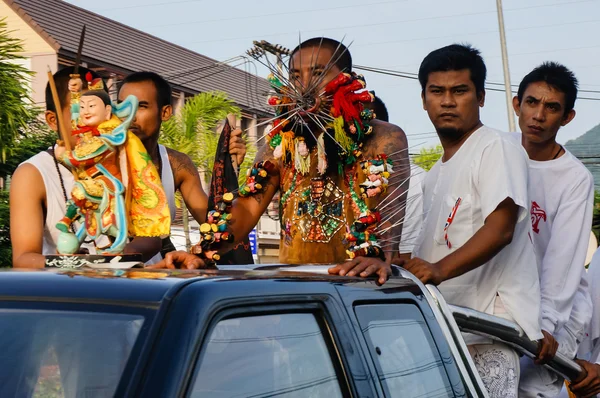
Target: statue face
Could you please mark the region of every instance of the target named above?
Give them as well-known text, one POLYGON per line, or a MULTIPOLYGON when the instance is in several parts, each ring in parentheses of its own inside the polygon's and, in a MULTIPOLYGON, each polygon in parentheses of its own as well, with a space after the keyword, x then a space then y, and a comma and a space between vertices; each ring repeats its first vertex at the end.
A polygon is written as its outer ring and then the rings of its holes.
POLYGON ((96 96, 82 96, 80 99, 80 117, 83 125, 96 127, 101 123, 110 119, 111 115, 111 109, 110 105, 105 105, 101 98, 96 96))

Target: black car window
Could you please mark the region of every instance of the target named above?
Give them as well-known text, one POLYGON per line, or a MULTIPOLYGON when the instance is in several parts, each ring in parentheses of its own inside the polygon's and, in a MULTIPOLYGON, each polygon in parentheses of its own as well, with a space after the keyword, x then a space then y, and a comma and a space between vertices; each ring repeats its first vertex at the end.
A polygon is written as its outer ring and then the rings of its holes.
POLYGON ((208 342, 204 346, 191 391, 191 397, 284 397, 289 398, 312 397, 333 398, 342 396, 335 369, 319 324, 313 314, 305 313, 289 313, 231 318, 218 322, 210 334, 208 342))
POLYGON ((73 311, 10 309, 0 309, 0 397, 113 397, 129 357, 144 322, 144 316, 131 314, 73 311))
POLYGON ((454 393, 442 360, 429 329, 421 312, 414 304, 387 304, 377 305, 356 305, 355 310, 363 333, 367 341, 370 353, 376 365, 378 376, 386 397, 455 397, 454 393))

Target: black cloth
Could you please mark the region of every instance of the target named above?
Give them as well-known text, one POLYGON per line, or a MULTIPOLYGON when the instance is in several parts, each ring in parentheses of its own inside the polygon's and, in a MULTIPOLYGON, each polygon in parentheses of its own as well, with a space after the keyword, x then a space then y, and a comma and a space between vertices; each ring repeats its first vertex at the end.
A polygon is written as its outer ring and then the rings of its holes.
MULTIPOLYGON (((215 157, 208 201, 208 211, 215 209, 215 203, 220 201, 223 195, 228 192, 232 192, 237 198, 238 186, 237 175, 233 165, 229 151, 229 143, 232 129, 227 119, 220 136, 215 157)), ((246 236, 234 249, 222 255, 216 265, 239 264, 254 264, 250 246, 249 238, 246 236)))

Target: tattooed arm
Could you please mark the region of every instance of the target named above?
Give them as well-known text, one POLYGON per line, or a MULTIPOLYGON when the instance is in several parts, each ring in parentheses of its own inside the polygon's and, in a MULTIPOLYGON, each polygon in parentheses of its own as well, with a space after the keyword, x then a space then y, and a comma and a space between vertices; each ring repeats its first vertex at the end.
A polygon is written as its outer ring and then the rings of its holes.
POLYGON ((375 156, 382 153, 388 155, 393 161, 393 172, 390 176, 388 188, 386 194, 381 196, 377 202, 376 209, 380 210, 383 223, 379 228, 380 231, 388 230, 381 234, 378 239, 383 249, 386 253, 386 263, 397 262, 400 257, 399 246, 405 214, 408 189, 411 170, 408 153, 408 142, 404 132, 399 126, 375 120, 374 126, 380 126, 382 133, 382 139, 374 143, 374 150, 370 155, 375 156))
POLYGON ((206 217, 208 204, 208 197, 203 189, 199 174, 197 169, 189 156, 183 153, 167 148, 168 157, 174 175, 175 191, 179 190, 187 207, 194 218, 198 223, 203 223, 206 217))
POLYGON ((371 257, 359 257, 329 269, 329 274, 334 274, 365 277, 376 274, 378 278, 378 283, 383 284, 391 273, 391 264, 399 260, 399 241, 402 230, 402 221, 404 217, 410 167, 408 156, 408 145, 406 137, 402 129, 395 125, 377 120, 373 120, 372 124, 374 129, 373 137, 365 143, 365 159, 374 158, 380 154, 387 154, 393 161, 393 172, 390 177, 389 186, 386 193, 379 198, 375 204, 376 209, 386 206, 381 214, 382 222, 378 227, 378 231, 386 231, 377 238, 385 254, 385 261, 371 257))
POLYGON ((233 234, 235 242, 222 247, 219 251, 224 252, 233 248, 235 244, 244 239, 257 224, 263 214, 266 210, 279 188, 280 180, 280 175, 279 162, 275 161, 273 157, 273 151, 266 143, 260 149, 255 158, 255 163, 266 160, 270 160, 275 165, 275 169, 268 179, 261 192, 245 197, 239 197, 234 200, 231 213, 232 219, 228 228, 233 234))

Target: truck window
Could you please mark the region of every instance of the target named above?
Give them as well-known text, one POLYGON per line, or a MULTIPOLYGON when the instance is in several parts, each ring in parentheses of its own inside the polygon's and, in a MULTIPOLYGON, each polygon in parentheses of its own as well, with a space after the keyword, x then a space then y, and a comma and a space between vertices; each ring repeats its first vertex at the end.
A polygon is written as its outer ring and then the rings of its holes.
POLYGON ((115 313, 18 309, 0 309, 0 393, 0 397, 83 397, 87 396, 102 397, 112 397, 116 389, 134 345, 139 336, 145 319, 142 315, 115 313))
POLYGON ((210 333, 209 339, 203 348, 192 384, 191 397, 284 397, 288 398, 313 397, 333 398, 342 396, 335 369, 319 324, 312 313, 289 313, 240 317, 221 320, 210 333))
POLYGON ((455 396, 441 357, 429 329, 421 312, 415 305, 409 304, 356 305, 355 310, 363 334, 367 342, 371 356, 375 364, 382 389, 387 397, 400 397, 404 398, 417 397, 451 397, 455 396))

